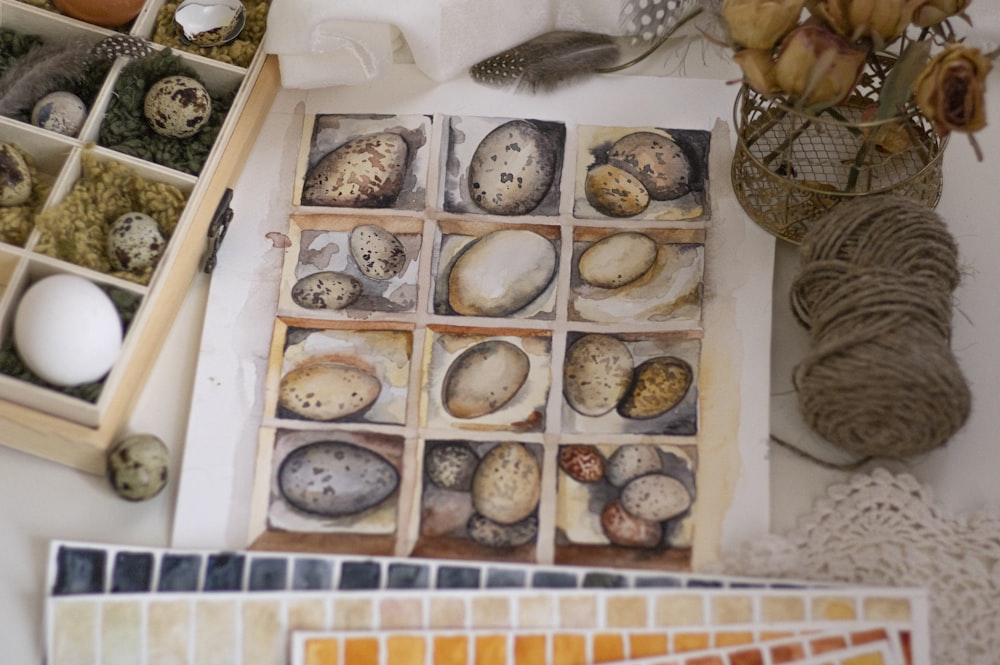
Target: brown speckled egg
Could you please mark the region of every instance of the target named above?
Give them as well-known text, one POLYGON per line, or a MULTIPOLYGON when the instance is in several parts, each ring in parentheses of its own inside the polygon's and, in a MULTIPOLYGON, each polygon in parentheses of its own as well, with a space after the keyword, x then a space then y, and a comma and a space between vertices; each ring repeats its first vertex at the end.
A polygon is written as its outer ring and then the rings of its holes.
POLYGON ((650 196, 642 182, 632 174, 616 166, 609 164, 602 164, 593 167, 588 171, 585 181, 585 194, 588 201, 599 213, 614 217, 631 217, 644 211, 649 206, 650 196))
POLYGON ((73 18, 103 27, 114 28, 124 25, 136 17, 143 7, 144 0, 53 0, 53 4, 63 13, 73 18))
POLYGON ((582 415, 594 417, 603 415, 613 410, 624 396, 632 380, 633 360, 628 347, 615 337, 601 334, 589 334, 578 339, 567 350, 564 366, 564 395, 568 404, 582 415))
POLYGON ((655 200, 671 200, 687 194, 690 189, 691 164, 683 150, 676 142, 665 136, 652 132, 643 131, 629 134, 618 140, 608 151, 608 163, 632 174, 642 182, 651 198, 655 200))
POLYGON ((424 461, 425 471, 429 480, 435 485, 443 489, 454 491, 467 491, 471 488, 472 480, 479 458, 469 446, 460 442, 437 444, 430 446, 426 452, 424 461))
POLYGON ((578 482, 585 483, 595 483, 604 478, 604 459, 599 450, 594 445, 574 444, 560 446, 558 458, 559 466, 567 475, 578 482))
POLYGON ((106 245, 106 252, 109 260, 114 269, 123 271, 138 272, 155 267, 163 253, 167 243, 165 235, 157 222, 150 216, 140 212, 129 212, 118 217, 109 229, 106 245))
POLYGON ((618 413, 624 417, 634 419, 643 419, 654 418, 667 412, 681 402, 693 382, 693 373, 689 364, 679 358, 668 356, 663 356, 650 359, 639 365, 635 370, 632 383, 625 398, 618 404, 618 413))
POLYGON ((297 415, 310 420, 327 421, 345 417, 367 409, 377 398, 381 390, 381 383, 375 376, 361 369, 346 364, 326 362, 315 362, 298 367, 285 374, 280 381, 278 401, 280 406, 297 415))
POLYGON ((196 134, 205 124, 211 116, 212 104, 209 94, 203 85, 192 77, 172 75, 160 79, 149 88, 144 100, 144 114, 150 126, 156 133, 169 138, 187 138, 196 134))
POLYGON ((333 271, 322 271, 305 276, 298 280, 291 290, 291 298, 299 306, 310 309, 316 309, 339 310, 348 307, 358 300, 363 290, 361 282, 356 278, 350 275, 333 271))
POLYGON ((27 163, 22 154, 11 143, 0 143, 0 206, 15 206, 24 204, 29 200, 32 190, 32 182, 31 173, 27 163))
POLYGON ((497 523, 510 525, 525 519, 536 510, 541 494, 541 465, 533 453, 523 444, 515 442, 504 442, 489 450, 483 457, 474 475, 471 489, 473 506, 479 514, 497 523))
POLYGON ((501 215, 522 215, 531 212, 542 202, 555 179, 558 159, 557 148, 552 140, 535 125, 524 120, 512 120, 496 128, 484 137, 472 155, 468 171, 468 189, 473 201, 486 212, 501 215))
POLYGON ((406 250, 395 235, 379 226, 371 225, 356 226, 351 232, 348 243, 351 255, 360 270, 365 276, 377 280, 389 280, 401 272, 406 262, 406 250))
POLYGON ((661 544, 663 537, 663 527, 660 522, 645 520, 634 516, 624 509, 619 501, 612 501, 605 506, 601 513, 600 519, 603 532, 613 544, 626 547, 650 549, 655 548, 661 544))
POLYGON ((679 515, 691 507, 691 497, 684 485, 679 480, 664 474, 652 473, 632 479, 622 490, 620 501, 623 508, 635 517, 649 521, 660 521, 670 519, 679 515))
POLYGON ((350 140, 326 155, 309 170, 303 182, 302 205, 365 208, 379 208, 392 206, 403 188, 409 152, 408 144, 400 134, 392 132, 376 132, 350 140))
POLYGON ((121 497, 133 501, 141 501, 154 497, 164 488, 168 479, 169 453, 164 443, 153 434, 133 434, 122 439, 108 452, 107 463, 107 476, 116 493, 121 497))
POLYGON ((467 524, 467 531, 470 538, 478 544, 493 548, 509 548, 516 547, 530 543, 536 539, 538 531, 538 521, 536 515, 530 515, 523 520, 512 524, 501 524, 475 513, 467 524))

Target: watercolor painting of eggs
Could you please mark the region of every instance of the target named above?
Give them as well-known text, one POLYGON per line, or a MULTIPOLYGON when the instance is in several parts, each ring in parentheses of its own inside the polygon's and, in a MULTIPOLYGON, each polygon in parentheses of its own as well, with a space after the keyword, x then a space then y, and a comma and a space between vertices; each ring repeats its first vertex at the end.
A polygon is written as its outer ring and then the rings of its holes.
POLYGON ((704 350, 705 276, 710 255, 709 132, 651 127, 573 126, 557 119, 374 114, 306 115, 293 198, 294 210, 281 234, 284 256, 259 437, 257 546, 489 560, 689 569, 697 528, 703 438, 704 350))

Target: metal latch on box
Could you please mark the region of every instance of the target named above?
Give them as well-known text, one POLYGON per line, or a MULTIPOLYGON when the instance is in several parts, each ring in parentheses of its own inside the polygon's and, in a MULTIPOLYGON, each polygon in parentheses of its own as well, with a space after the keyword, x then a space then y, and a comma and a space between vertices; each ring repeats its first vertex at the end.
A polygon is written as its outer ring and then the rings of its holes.
POLYGON ((218 253, 233 216, 233 211, 230 206, 233 196, 232 188, 227 188, 222 196, 209 225, 207 236, 207 250, 202 272, 211 274, 218 263, 218 253))

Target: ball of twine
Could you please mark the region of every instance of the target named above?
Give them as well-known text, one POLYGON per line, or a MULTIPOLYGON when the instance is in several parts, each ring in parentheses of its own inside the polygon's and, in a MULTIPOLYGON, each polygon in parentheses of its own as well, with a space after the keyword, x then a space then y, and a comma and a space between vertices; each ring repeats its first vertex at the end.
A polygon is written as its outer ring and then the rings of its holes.
POLYGON ((950 347, 953 292, 960 280, 956 243, 936 213, 910 200, 893 195, 877 195, 841 203, 814 224, 802 241, 799 270, 791 287, 792 310, 799 322, 811 331, 811 349, 795 368, 793 377, 801 412, 808 425, 827 441, 858 455, 900 458, 934 449, 944 444, 967 421, 971 400, 969 389, 950 347))

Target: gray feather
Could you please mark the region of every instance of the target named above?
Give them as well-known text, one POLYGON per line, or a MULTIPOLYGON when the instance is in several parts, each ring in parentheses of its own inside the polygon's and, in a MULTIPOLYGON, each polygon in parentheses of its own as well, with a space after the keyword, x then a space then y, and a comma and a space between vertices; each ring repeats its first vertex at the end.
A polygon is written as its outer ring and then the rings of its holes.
POLYGON ((564 84, 594 74, 598 70, 615 63, 619 56, 619 49, 615 40, 609 36, 595 33, 566 31, 553 31, 539 36, 501 53, 483 60, 469 68, 472 79, 487 86, 534 92, 551 90, 564 84))
POLYGON ((71 40, 60 43, 45 43, 31 49, 21 57, 9 63, 0 80, 0 115, 13 116, 32 108, 39 99, 69 82, 83 80, 89 62, 90 44, 83 40, 71 40))

